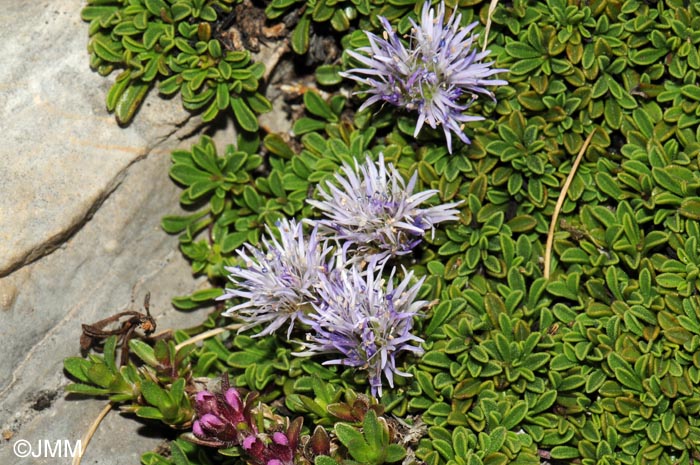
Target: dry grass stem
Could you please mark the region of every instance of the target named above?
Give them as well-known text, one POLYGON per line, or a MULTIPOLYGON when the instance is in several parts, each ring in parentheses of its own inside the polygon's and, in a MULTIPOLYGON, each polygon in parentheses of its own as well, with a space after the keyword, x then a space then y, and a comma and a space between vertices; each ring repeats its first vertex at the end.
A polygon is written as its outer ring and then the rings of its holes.
POLYGON ((100 412, 82 439, 79 454, 73 457, 72 465, 80 465, 82 458, 89 443, 96 431, 102 421, 113 407, 113 403, 109 402, 105 406, 100 412))
POLYGON ((236 323, 220 328, 216 328, 204 332, 190 338, 180 343, 175 346, 175 350, 176 352, 185 346, 192 344, 208 339, 226 331, 231 330, 236 330, 242 327, 242 324, 236 323))
POLYGON ((488 15, 484 33, 484 40, 482 50, 482 54, 487 48, 488 42, 488 38, 492 22, 492 16, 495 9, 498 4, 498 0, 491 0, 488 11, 488 15))
POLYGON ((549 229, 546 244, 544 259, 544 275, 545 279, 549 279, 551 267, 551 258, 553 242, 553 239, 559 214, 564 202, 566 195, 582 158, 595 133, 595 128, 588 136, 584 142, 574 162, 570 172, 567 177, 556 203, 549 229))

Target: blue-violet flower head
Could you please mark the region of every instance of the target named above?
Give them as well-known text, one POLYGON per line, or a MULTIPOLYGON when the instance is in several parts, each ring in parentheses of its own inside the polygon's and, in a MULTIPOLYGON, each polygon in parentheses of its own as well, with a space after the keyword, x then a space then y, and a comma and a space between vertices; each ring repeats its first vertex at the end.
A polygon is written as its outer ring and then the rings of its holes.
POLYGON ((261 324, 267 326, 255 336, 271 335, 285 323, 289 322, 287 336, 290 336, 296 320, 303 320, 305 313, 313 309, 311 305, 318 297, 316 290, 320 275, 327 271, 327 266, 324 260, 331 248, 320 241, 320 237, 315 228, 307 238, 302 231, 303 224, 294 220, 281 219, 277 225, 281 240, 276 239, 268 227, 269 238, 263 238, 261 249, 247 244, 237 251, 246 267, 226 267, 234 286, 218 299, 240 298, 244 300, 225 311, 224 316, 237 316, 243 320, 244 324, 242 331, 261 324))
POLYGON ((319 227, 321 231, 332 233, 342 245, 343 260, 352 263, 360 261, 384 263, 390 258, 407 254, 421 241, 427 230, 434 231, 435 225, 445 221, 457 220, 459 212, 455 207, 462 202, 455 202, 424 208, 419 206, 439 192, 431 190, 414 193, 417 180, 417 171, 406 184, 401 175, 391 163, 386 166, 382 153, 376 163, 367 157, 365 163, 360 165, 356 160, 354 168, 347 164, 343 165, 342 172, 335 175, 336 185, 327 182, 327 190, 319 189, 320 200, 308 200, 309 204, 319 209, 327 219, 309 222, 319 227), (348 258, 348 251, 354 252, 354 256, 348 258))
POLYGON ((311 355, 317 353, 331 354, 325 365, 337 364, 367 370, 372 394, 382 396, 382 380, 386 379, 390 387, 394 386, 394 375, 411 376, 396 367, 396 358, 403 352, 411 352, 420 356, 424 351, 419 345, 423 340, 411 333, 414 317, 418 315, 427 302, 415 300, 423 279, 418 280, 414 285, 409 285, 413 277, 412 271, 394 288, 394 267, 386 284, 380 268, 370 265, 362 272, 357 266, 336 269, 329 276, 324 278, 320 292, 322 299, 315 305, 317 311, 309 316, 313 320, 312 332, 307 335, 307 341, 302 342, 306 350, 294 355, 311 355))
POLYGON ((455 11, 445 22, 445 4, 441 2, 435 11, 430 5, 430 1, 426 1, 423 7, 419 24, 412 20, 412 31, 410 45, 405 46, 386 18, 378 17, 384 29, 383 38, 367 31, 370 46, 347 52, 364 66, 340 74, 368 86, 365 92, 371 95, 360 108, 361 110, 377 102, 386 102, 405 109, 419 112, 414 137, 418 134, 425 122, 434 129, 441 125, 446 138, 448 152, 452 152, 452 132, 465 143, 471 143, 463 130, 464 124, 471 121, 483 120, 483 117, 464 114, 478 94, 495 97, 485 86, 507 85, 507 80, 489 79, 492 75, 508 70, 492 68, 493 62, 482 62, 491 51, 478 52, 476 44, 477 35, 472 33, 478 22, 461 28, 461 15, 455 11))

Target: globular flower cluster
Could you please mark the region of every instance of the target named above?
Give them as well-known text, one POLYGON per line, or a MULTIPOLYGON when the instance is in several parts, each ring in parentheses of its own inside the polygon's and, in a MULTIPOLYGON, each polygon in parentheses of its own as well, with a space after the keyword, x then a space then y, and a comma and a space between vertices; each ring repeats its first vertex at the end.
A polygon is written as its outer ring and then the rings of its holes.
POLYGON ((301 418, 292 422, 285 432, 279 430, 267 432, 259 431, 253 408, 253 396, 249 396, 244 402, 239 391, 228 386, 228 382, 226 378, 222 381, 222 392, 199 391, 195 396, 195 408, 196 416, 193 426, 193 434, 200 443, 214 447, 226 447, 241 446, 248 463, 258 465, 293 465, 295 452, 298 444, 301 427, 301 418))
POLYGON ((420 344, 422 339, 410 333, 415 318, 427 302, 415 300, 423 279, 410 286, 411 272, 394 289, 392 273, 385 288, 381 270, 370 266, 362 273, 355 267, 337 270, 323 279, 320 293, 322 298, 316 306, 316 313, 310 315, 313 330, 304 344, 307 351, 300 354, 326 353, 333 354, 326 364, 338 364, 368 370, 371 390, 374 395, 382 396, 382 377, 386 378, 390 387, 394 386, 393 375, 410 376, 396 368, 396 355, 406 350, 418 355, 424 353, 421 347, 410 344, 414 342, 420 344))
POLYGON ((281 240, 277 240, 268 227, 269 238, 263 238, 261 248, 256 248, 247 243, 238 253, 246 267, 228 267, 229 278, 235 284, 219 299, 242 298, 242 303, 232 307, 225 312, 226 317, 236 315, 245 322, 243 331, 259 324, 268 324, 257 336, 272 334, 285 323, 289 321, 288 338, 292 331, 294 322, 310 310, 312 303, 317 300, 316 284, 318 273, 326 270, 325 258, 331 248, 321 243, 316 230, 313 230, 308 238, 302 232, 303 225, 293 220, 282 219, 277 224, 281 240))
POLYGON ((446 138, 448 152, 452 152, 452 132, 465 143, 471 143, 462 129, 465 123, 484 119, 482 117, 463 114, 479 94, 494 98, 494 94, 484 86, 506 85, 506 80, 490 79, 493 75, 508 70, 492 68, 493 62, 482 62, 491 51, 479 52, 475 46, 478 35, 472 33, 478 22, 461 28, 461 15, 455 12, 445 22, 445 7, 442 1, 435 12, 427 0, 423 7, 419 24, 412 20, 412 31, 410 45, 406 47, 385 17, 378 17, 384 29, 383 38, 367 31, 370 46, 347 52, 365 67, 349 69, 343 76, 369 86, 364 92, 372 95, 361 106, 360 111, 377 102, 384 102, 419 113, 414 136, 418 135, 425 122, 434 129, 441 125, 446 138))
POLYGON ((342 165, 343 174, 336 174, 335 179, 337 185, 327 182, 327 191, 320 189, 321 201, 311 200, 307 202, 322 212, 327 218, 322 220, 309 222, 335 237, 342 245, 343 258, 350 261, 347 252, 352 249, 354 260, 384 263, 390 258, 408 254, 419 244, 428 229, 434 232, 435 225, 442 222, 456 220, 459 212, 455 209, 461 202, 451 203, 425 208, 419 206, 438 193, 437 189, 413 193, 418 178, 416 171, 407 184, 392 164, 386 165, 381 153, 377 165, 368 157, 362 166, 356 162, 354 168, 347 164, 342 165))
POLYGON ((327 218, 316 221, 308 220, 313 229, 308 237, 303 234, 301 222, 283 220, 278 223, 279 240, 271 236, 262 240, 261 248, 248 245, 237 252, 246 267, 227 267, 233 285, 221 299, 240 298, 242 302, 225 311, 225 315, 240 317, 244 323, 243 330, 260 325, 264 328, 256 336, 271 334, 288 322, 287 338, 291 338, 294 322, 302 323, 308 331, 307 340, 298 342, 305 348, 295 355, 329 354, 324 364, 349 366, 367 371, 372 394, 381 396, 383 379, 393 388, 395 375, 410 376, 397 368, 397 357, 406 352, 421 354, 421 339, 411 333, 414 317, 419 316, 426 302, 415 300, 423 280, 415 280, 412 273, 406 273, 398 285, 394 286, 395 266, 388 270, 390 260, 410 252, 436 224, 457 219, 459 202, 425 208, 419 206, 436 194, 436 190, 414 193, 417 179, 415 174, 407 185, 399 172, 380 155, 377 163, 367 157, 365 164, 343 165, 344 175, 336 175, 336 185, 329 183, 327 192, 321 192, 322 201, 308 200, 327 218), (386 281, 382 276, 385 270, 389 271, 386 281))

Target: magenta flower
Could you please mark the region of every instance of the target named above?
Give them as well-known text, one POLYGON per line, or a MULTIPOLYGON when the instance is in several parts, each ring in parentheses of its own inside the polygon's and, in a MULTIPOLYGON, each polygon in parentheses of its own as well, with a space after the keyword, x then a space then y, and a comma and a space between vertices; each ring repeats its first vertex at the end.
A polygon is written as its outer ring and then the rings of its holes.
POLYGON ((238 390, 229 387, 226 375, 222 381, 222 393, 214 393, 207 391, 201 391, 195 394, 195 409, 196 415, 192 431, 198 443, 214 447, 227 447, 240 446, 247 463, 257 465, 293 465, 303 422, 302 418, 298 418, 288 424, 285 432, 279 430, 284 425, 276 424, 272 432, 258 431, 257 420, 260 413, 252 408, 257 395, 249 393, 244 402, 238 390))
POLYGON ((197 392, 195 396, 195 408, 196 418, 192 426, 193 433, 196 437, 209 445, 217 447, 227 447, 238 445, 242 435, 257 433, 257 429, 250 413, 250 407, 242 402, 239 392, 234 388, 228 387, 228 383, 224 383, 225 392, 223 394, 206 391, 197 392))
POLYGON ((483 120, 483 117, 464 114, 478 94, 495 97, 485 86, 507 85, 507 81, 488 78, 493 75, 508 70, 491 68, 492 62, 482 62, 491 51, 478 52, 476 46, 477 35, 471 33, 478 23, 473 23, 466 27, 461 27, 461 15, 454 11, 445 23, 445 2, 440 3, 436 12, 430 5, 430 1, 425 1, 419 24, 411 20, 413 26, 410 45, 406 47, 385 17, 378 17, 384 29, 383 38, 367 32, 370 45, 347 53, 365 66, 351 69, 341 74, 369 87, 363 91, 371 95, 360 108, 360 111, 377 102, 385 102, 418 113, 414 137, 418 134, 424 123, 435 129, 442 125, 446 139, 448 151, 452 152, 452 132, 467 145, 470 141, 463 131, 464 124, 471 121, 483 120))
POLYGON ((300 417, 291 422, 286 432, 277 431, 270 433, 247 437, 243 440, 242 445, 248 463, 256 465, 294 465, 294 459, 297 447, 299 443, 299 436, 303 421, 300 417))

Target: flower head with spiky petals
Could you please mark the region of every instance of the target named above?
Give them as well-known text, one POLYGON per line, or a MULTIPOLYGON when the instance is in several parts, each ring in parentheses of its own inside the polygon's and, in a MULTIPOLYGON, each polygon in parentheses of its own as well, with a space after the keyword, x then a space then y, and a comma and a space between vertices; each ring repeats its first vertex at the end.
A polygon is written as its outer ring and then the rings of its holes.
POLYGON ((332 354, 325 365, 338 364, 362 369, 368 372, 372 395, 382 396, 382 380, 386 379, 390 387, 394 386, 393 375, 410 376, 396 367, 396 357, 403 352, 411 352, 419 355, 424 352, 419 345, 423 340, 411 333, 414 318, 428 302, 415 300, 423 279, 411 286, 412 271, 394 288, 393 281, 395 269, 393 269, 386 285, 381 275, 382 269, 370 265, 362 273, 357 267, 339 268, 324 278, 320 293, 322 298, 315 306, 317 312, 310 315, 313 331, 307 335, 307 341, 302 343, 306 350, 295 355, 310 355, 316 353, 332 354))
POLYGON ((347 164, 342 167, 343 174, 336 174, 335 179, 338 185, 327 183, 327 191, 320 189, 321 200, 307 200, 310 204, 319 209, 328 219, 310 221, 326 232, 332 232, 342 245, 343 258, 351 262, 362 261, 382 263, 392 257, 408 254, 421 240, 427 230, 434 230, 435 224, 458 219, 459 210, 454 209, 462 202, 456 202, 425 208, 419 206, 435 195, 438 190, 430 190, 414 193, 417 180, 417 171, 407 183, 392 164, 385 165, 382 153, 376 163, 368 157, 362 166, 356 161, 354 168, 347 164), (347 258, 349 249, 354 252, 354 258, 347 258))
POLYGON ((360 48, 356 51, 348 51, 349 55, 359 61, 364 67, 351 69, 341 75, 368 86, 365 92, 371 95, 360 108, 361 110, 374 103, 382 101, 410 110, 416 110, 419 115, 413 137, 418 135, 424 123, 435 129, 442 125, 446 139, 448 151, 452 152, 452 132, 465 143, 471 143, 463 131, 463 124, 484 118, 464 114, 478 94, 495 97, 485 86, 506 85, 507 81, 488 78, 493 75, 508 70, 491 68, 492 62, 482 62, 491 51, 477 52, 475 41, 478 36, 471 33, 478 23, 473 23, 466 27, 460 26, 461 16, 454 11, 449 19, 445 22, 445 7, 442 1, 435 12, 427 0, 423 7, 419 24, 411 20, 413 26, 410 46, 406 48, 386 18, 378 17, 384 29, 383 39, 367 31, 370 46, 360 48))
POLYGON ((228 309, 223 315, 240 317, 245 323, 241 330, 245 330, 260 324, 268 326, 255 336, 270 335, 289 321, 288 337, 290 336, 296 319, 304 319, 304 314, 312 309, 311 305, 318 299, 316 290, 319 280, 319 276, 327 271, 325 258, 331 248, 321 242, 315 227, 308 238, 304 236, 301 223, 291 220, 282 219, 277 224, 280 235, 279 242, 268 227, 269 239, 262 238, 262 248, 256 248, 248 244, 237 252, 246 267, 227 267, 229 278, 235 285, 218 299, 242 298, 243 302, 228 309))

